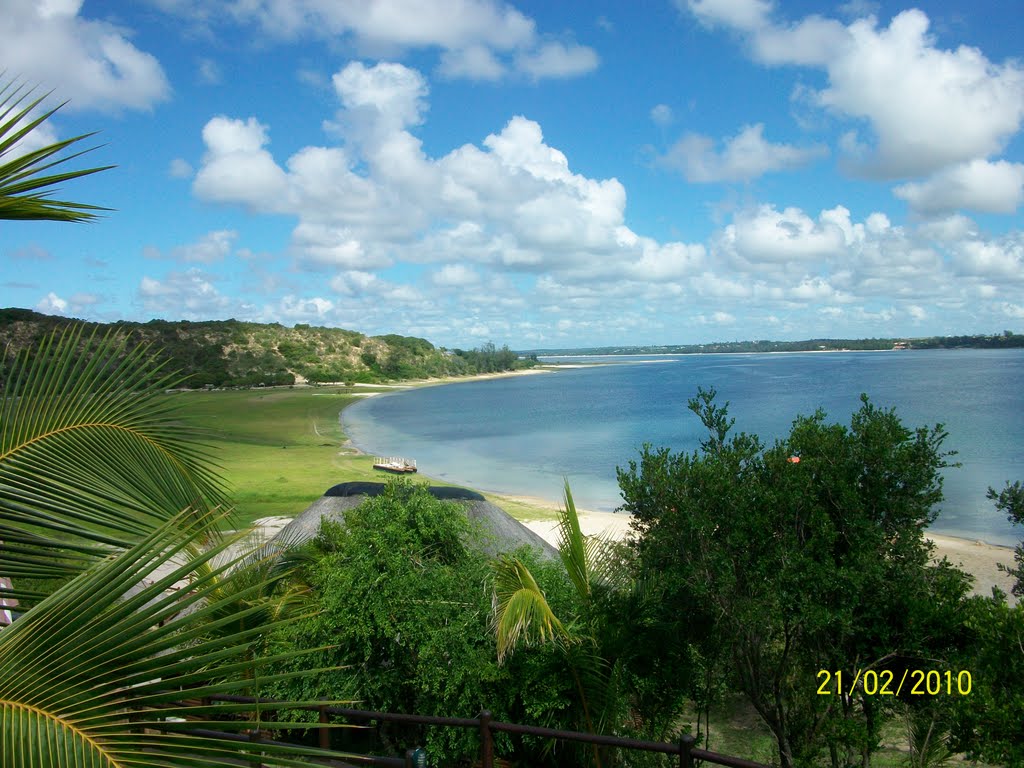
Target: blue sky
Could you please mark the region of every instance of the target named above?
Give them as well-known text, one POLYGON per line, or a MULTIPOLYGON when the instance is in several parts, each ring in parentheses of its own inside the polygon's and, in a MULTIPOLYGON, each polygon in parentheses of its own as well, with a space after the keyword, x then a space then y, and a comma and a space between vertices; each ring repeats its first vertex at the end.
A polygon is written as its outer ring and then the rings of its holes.
POLYGON ((505 3, 498 0, 144 0, 140 1, 0 0, 0 69, 69 101, 35 141, 100 131, 90 162, 118 168, 66 184, 61 196, 115 209, 93 224, 0 223, 0 304, 96 320, 227 319, 337 326, 366 332, 419 335, 443 346, 471 347, 489 340, 517 348, 999 332, 1024 329, 1024 139, 1024 10, 1005 0, 947 0, 915 6, 860 0, 839 4, 775 0, 661 0, 505 3))

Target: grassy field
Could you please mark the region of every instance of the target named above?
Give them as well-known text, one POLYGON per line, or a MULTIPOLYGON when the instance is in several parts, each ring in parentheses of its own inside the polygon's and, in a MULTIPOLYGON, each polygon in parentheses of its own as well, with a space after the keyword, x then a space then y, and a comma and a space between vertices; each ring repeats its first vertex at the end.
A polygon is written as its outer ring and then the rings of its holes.
POLYGON ((227 485, 236 510, 236 522, 243 526, 258 518, 275 515, 291 516, 301 512, 333 485, 344 481, 380 479, 380 474, 372 469, 372 457, 361 455, 349 445, 341 428, 339 416, 341 409, 360 398, 352 392, 364 393, 374 390, 363 388, 299 388, 180 392, 169 395, 181 400, 180 419, 193 427, 208 447, 227 485))
MULTIPOLYGON (((300 387, 241 390, 175 392, 168 396, 180 399, 180 420, 194 428, 212 456, 226 482, 236 512, 235 523, 240 527, 266 516, 295 516, 332 486, 342 482, 364 480, 383 481, 387 476, 372 469, 373 457, 359 454, 343 432, 339 416, 343 408, 370 392, 387 390, 364 387, 300 387)), ((554 517, 554 512, 491 496, 487 497, 520 519, 541 519, 554 517)), ((418 474, 418 478, 439 486, 449 484, 418 474)))

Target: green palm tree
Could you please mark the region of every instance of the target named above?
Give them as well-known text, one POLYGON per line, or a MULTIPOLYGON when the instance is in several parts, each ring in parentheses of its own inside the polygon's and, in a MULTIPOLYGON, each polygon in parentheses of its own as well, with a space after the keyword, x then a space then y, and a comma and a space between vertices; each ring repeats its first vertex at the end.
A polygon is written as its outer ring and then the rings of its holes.
MULTIPOLYGON (((259 684, 328 670, 263 675, 265 667, 303 655, 301 651, 253 660, 253 650, 271 630, 290 619, 277 609, 268 614, 266 597, 283 581, 283 560, 268 570, 261 556, 226 557, 228 547, 238 542, 217 537, 221 517, 213 511, 224 502, 222 483, 203 447, 174 418, 175 401, 162 392, 180 379, 165 371, 145 344, 130 349, 116 333, 99 338, 80 327, 54 334, 9 365, 6 352, 0 362, 0 574, 34 582, 37 588, 13 590, 30 607, 15 624, 0 631, 0 768, 119 768, 123 766, 236 766, 241 758, 267 766, 307 766, 302 757, 326 754, 298 746, 248 745, 194 731, 208 725, 222 731, 293 726, 267 717, 237 721, 221 717, 249 710, 249 705, 183 703, 234 691, 252 691, 259 684)), ((46 194, 54 185, 104 168, 47 174, 52 168, 80 155, 56 156, 88 136, 80 136, 17 156, 17 145, 57 110, 30 118, 43 99, 23 105, 30 92, 10 82, 0 85, 0 219, 90 220, 99 207, 50 199, 46 194)))
POLYGON ((47 194, 63 182, 109 169, 114 166, 107 166, 84 169, 54 171, 58 167, 87 153, 89 149, 62 156, 66 149, 75 147, 95 134, 91 133, 76 136, 27 152, 19 152, 19 145, 60 109, 63 104, 37 114, 47 95, 32 99, 33 90, 13 80, 0 83, 0 219, 76 221, 89 221, 96 217, 96 211, 109 210, 98 206, 51 199, 47 194))
MULTIPOLYGON (((604 592, 627 588, 628 574, 619 546, 602 536, 583 536, 568 480, 564 487, 564 505, 559 516, 558 553, 576 596, 575 615, 565 622, 557 616, 527 566, 519 558, 503 557, 495 563, 494 625, 499 662, 519 647, 553 642, 564 654, 579 697, 580 725, 589 731, 603 733, 613 726, 621 705, 619 663, 603 655, 598 629, 591 620, 594 604, 604 592)), ((601 765, 600 755, 595 746, 593 757, 596 765, 601 765)))
MULTIPOLYGON (((218 593, 234 562, 200 571, 218 557, 231 542, 225 540, 193 557, 202 530, 183 517, 165 522, 132 547, 105 560, 68 582, 0 634, 0 765, 33 768, 117 768, 121 766, 236 766, 238 757, 251 753, 267 766, 309 765, 299 757, 325 753, 289 745, 240 746, 237 741, 194 733, 195 729, 275 729, 302 726, 259 714, 256 722, 220 718, 250 709, 248 705, 202 703, 202 698, 251 688, 251 644, 278 622, 211 637, 209 629, 244 622, 261 607, 246 607, 233 596, 227 599, 235 607, 227 611, 218 593), (184 580, 189 580, 188 589, 170 590, 184 580)), ((309 651, 296 651, 262 659, 265 665, 279 664, 309 651)), ((270 683, 309 672, 268 674, 255 681, 270 683)))
MULTIPOLYGON (((175 420, 176 400, 163 392, 181 379, 165 372, 146 344, 131 348, 115 333, 86 336, 83 325, 50 335, 31 354, 25 350, 13 364, 0 369, 0 563, 0 574, 20 580, 57 583, 77 574, 111 552, 128 547, 183 510, 192 510, 191 525, 206 525, 209 511, 225 501, 222 479, 210 467, 210 455, 189 430, 175 420)), ((13 596, 27 603, 40 600, 47 590, 21 591, 13 596)))

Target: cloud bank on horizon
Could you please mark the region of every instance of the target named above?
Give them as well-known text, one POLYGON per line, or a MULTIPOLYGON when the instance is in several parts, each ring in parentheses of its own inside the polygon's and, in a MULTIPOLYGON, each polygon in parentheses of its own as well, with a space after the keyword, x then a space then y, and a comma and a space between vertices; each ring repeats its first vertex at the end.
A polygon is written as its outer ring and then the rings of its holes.
POLYGON ((71 100, 35 142, 101 129, 104 145, 95 156, 120 168, 70 184, 61 195, 117 209, 96 225, 4 224, 4 304, 92 319, 234 319, 341 326, 369 333, 404 333, 463 348, 491 340, 518 348, 701 342, 724 339, 933 335, 1020 329, 1024 318, 1024 235, 1017 217, 1024 198, 1024 63, 1018 58, 1022 16, 1003 4, 949 0, 920 9, 880 3, 813 4, 764 0, 677 0, 635 8, 612 2, 557 4, 479 0, 340 0, 333 2, 150 0, 112 11, 77 0, 1 1, 2 68, 71 100))

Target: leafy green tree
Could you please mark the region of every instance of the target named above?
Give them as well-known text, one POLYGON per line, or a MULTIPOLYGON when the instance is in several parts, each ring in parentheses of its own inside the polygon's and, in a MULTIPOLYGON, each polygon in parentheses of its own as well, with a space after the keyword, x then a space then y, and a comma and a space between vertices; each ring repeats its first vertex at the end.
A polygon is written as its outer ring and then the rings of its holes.
MULTIPOLYGON (((1008 519, 1016 525, 1024 525, 1024 485, 1018 481, 1006 485, 1002 491, 997 492, 989 487, 987 497, 995 502, 996 509, 1007 514, 1008 519)), ((1016 579, 1011 589, 1013 595, 1024 599, 1024 541, 1015 548, 1015 567, 999 566, 1016 579)))
POLYGON ((865 766, 878 746, 886 703, 857 689, 836 695, 834 675, 839 670, 850 684, 857 669, 881 668, 892 653, 942 655, 952 639, 946 632, 968 586, 964 576, 950 567, 929 568, 930 545, 922 536, 941 497, 941 469, 947 465, 942 427, 906 429, 893 411, 877 409, 865 398, 848 427, 827 423, 823 412, 796 419, 788 437, 767 448, 755 436, 733 433, 727 407, 715 404, 715 392, 700 390, 688 405, 710 431, 699 451, 689 454, 645 447, 639 460, 618 473, 626 510, 632 513, 639 572, 659 574, 667 590, 665 622, 675 627, 681 642, 699 643, 702 635, 728 650, 727 672, 774 734, 783 767, 813 764, 826 754, 834 767, 860 761, 865 766), (831 695, 817 695, 822 670, 833 677, 831 695))
POLYGON ((970 694, 952 698, 951 744, 955 750, 965 752, 969 759, 1015 768, 1024 767, 1024 602, 1011 606, 999 594, 988 598, 977 597, 969 601, 963 613, 964 625, 971 634, 968 650, 959 660, 959 671, 966 671, 971 677, 970 694))
MULTIPOLYGON (((343 524, 324 523, 311 556, 314 561, 307 573, 315 615, 302 620, 276 638, 275 648, 312 649, 309 661, 320 667, 344 667, 344 671, 300 679, 277 687, 278 694, 293 698, 353 698, 369 709, 470 718, 489 708, 496 718, 561 727, 573 717, 573 682, 563 669, 562 656, 552 649, 499 666, 490 625, 492 591, 490 561, 478 545, 464 513, 452 502, 438 501, 421 486, 396 479, 379 495, 346 512, 343 524)), ((479 743, 474 732, 452 729, 420 729, 382 724, 377 734, 394 754, 422 739, 433 764, 454 766, 474 761, 479 743)), ((498 741, 501 753, 536 766, 553 764, 542 755, 544 745, 529 741, 514 743, 505 735, 498 741)), ((562 578, 523 554, 550 591, 563 595, 569 588, 562 578)))

